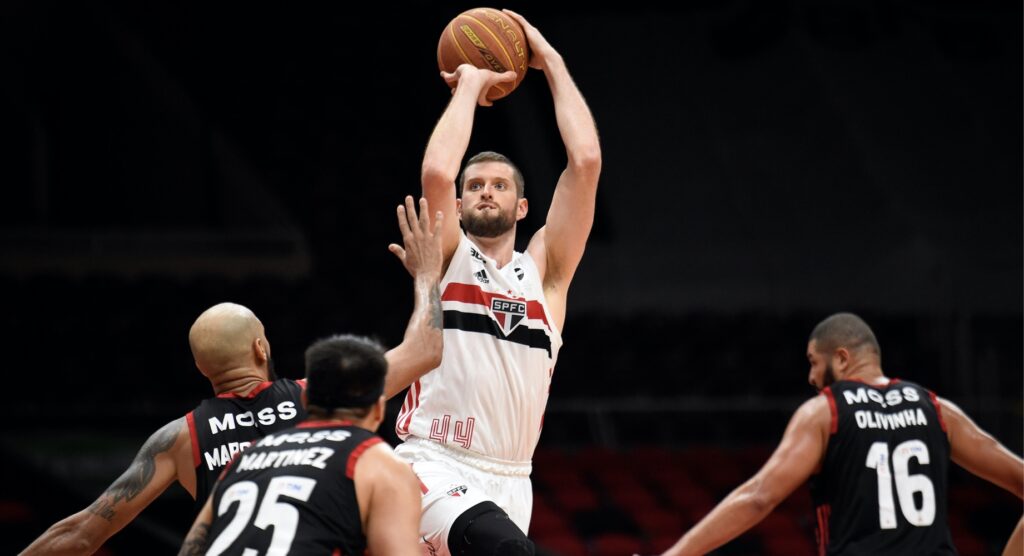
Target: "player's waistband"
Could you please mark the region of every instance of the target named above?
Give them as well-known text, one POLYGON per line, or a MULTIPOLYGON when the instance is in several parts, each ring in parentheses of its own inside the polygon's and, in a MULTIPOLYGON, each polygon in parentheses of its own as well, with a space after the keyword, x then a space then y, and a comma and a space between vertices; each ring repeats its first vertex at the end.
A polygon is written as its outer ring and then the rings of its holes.
POLYGON ((443 445, 439 443, 414 436, 409 436, 405 442, 410 447, 427 450, 431 452, 445 456, 466 465, 485 472, 498 475, 528 477, 532 471, 532 461, 520 462, 500 459, 487 456, 461 448, 443 445))

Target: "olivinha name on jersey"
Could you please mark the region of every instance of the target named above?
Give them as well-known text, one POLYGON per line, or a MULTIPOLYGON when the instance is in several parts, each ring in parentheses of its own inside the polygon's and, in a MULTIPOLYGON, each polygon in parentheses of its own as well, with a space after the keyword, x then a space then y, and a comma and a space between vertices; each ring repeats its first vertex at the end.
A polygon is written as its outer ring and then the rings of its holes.
MULTIPOLYGON (((928 421, 924 412, 921 408, 910 408, 891 413, 879 411, 855 410, 854 417, 859 429, 875 429, 892 430, 909 427, 920 427, 927 426, 928 421)), ((871 388, 862 387, 855 390, 847 390, 843 392, 845 402, 851 406, 867 404, 874 404, 884 408, 896 407, 905 402, 918 402, 922 398, 916 389, 909 387, 890 390, 883 394, 871 388)))

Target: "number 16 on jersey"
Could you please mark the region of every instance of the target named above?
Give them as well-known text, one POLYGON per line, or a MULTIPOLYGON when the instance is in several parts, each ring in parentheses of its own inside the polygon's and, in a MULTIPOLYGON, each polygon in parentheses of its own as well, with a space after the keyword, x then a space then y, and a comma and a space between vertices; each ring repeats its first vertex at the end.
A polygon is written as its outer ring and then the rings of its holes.
POLYGON ((889 447, 886 442, 874 442, 868 452, 866 466, 876 470, 878 491, 879 521, 881 529, 897 529, 897 521, 893 491, 894 483, 902 515, 911 525, 919 527, 931 526, 934 521, 936 510, 935 495, 933 483, 926 475, 921 474, 909 475, 908 468, 910 459, 915 459, 924 466, 930 463, 928 448, 926 444, 919 440, 909 440, 897 445, 890 460, 889 447), (919 508, 915 501, 915 493, 920 493, 921 501, 919 508))

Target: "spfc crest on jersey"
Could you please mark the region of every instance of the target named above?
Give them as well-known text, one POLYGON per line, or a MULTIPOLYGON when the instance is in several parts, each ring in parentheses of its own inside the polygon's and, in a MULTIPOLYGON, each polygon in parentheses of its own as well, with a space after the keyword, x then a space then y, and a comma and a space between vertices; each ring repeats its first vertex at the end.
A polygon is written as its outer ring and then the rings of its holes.
POLYGON ((492 298, 490 305, 490 310, 505 336, 508 336, 523 320, 526 316, 526 310, 527 306, 525 301, 521 301, 498 298, 492 298))

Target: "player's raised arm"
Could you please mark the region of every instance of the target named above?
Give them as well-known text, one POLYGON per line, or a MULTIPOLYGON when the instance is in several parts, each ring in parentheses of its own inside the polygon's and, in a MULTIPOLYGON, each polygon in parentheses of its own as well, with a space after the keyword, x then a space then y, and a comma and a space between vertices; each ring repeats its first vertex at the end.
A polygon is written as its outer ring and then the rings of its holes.
MULTIPOLYGON (((568 163, 557 184, 547 216, 544 231, 531 242, 530 251, 537 263, 547 266, 542 271, 546 288, 559 291, 563 300, 557 307, 551 307, 560 323, 564 318, 564 295, 582 257, 593 223, 597 188, 602 162, 600 143, 594 119, 581 93, 574 82, 562 57, 536 28, 520 15, 509 10, 503 10, 522 25, 532 51, 530 66, 542 70, 547 79, 554 103, 556 120, 566 151, 568 163)), ((555 301, 552 296, 548 295, 549 302, 555 301)))
POLYGON ((463 63, 454 73, 442 72, 442 77, 453 90, 452 99, 436 125, 425 150, 421 171, 423 194, 430 206, 446 216, 442 229, 442 249, 447 263, 459 242, 459 220, 456 213, 456 181, 462 161, 469 144, 477 104, 490 105, 485 93, 495 84, 515 80, 515 72, 496 73, 463 63))
POLYGON ((411 196, 407 196, 404 203, 396 209, 404 247, 393 243, 388 247, 400 260, 413 277, 415 294, 414 309, 401 344, 387 352, 388 370, 385 381, 385 397, 391 398, 424 374, 437 367, 441 361, 443 342, 443 316, 440 299, 439 286, 443 257, 441 251, 441 227, 446 219, 439 211, 435 216, 434 226, 430 225, 429 206, 425 198, 420 200, 420 210, 418 215, 411 196))
POLYGON ((22 552, 22 556, 44 555, 91 555, 110 537, 130 522, 172 483, 179 477, 179 468, 187 467, 191 461, 191 445, 187 426, 184 418, 179 418, 156 431, 143 445, 133 461, 121 476, 116 480, 87 508, 54 524, 41 536, 22 552))

